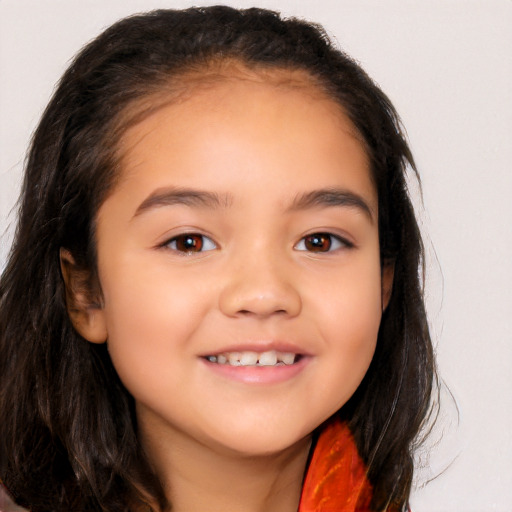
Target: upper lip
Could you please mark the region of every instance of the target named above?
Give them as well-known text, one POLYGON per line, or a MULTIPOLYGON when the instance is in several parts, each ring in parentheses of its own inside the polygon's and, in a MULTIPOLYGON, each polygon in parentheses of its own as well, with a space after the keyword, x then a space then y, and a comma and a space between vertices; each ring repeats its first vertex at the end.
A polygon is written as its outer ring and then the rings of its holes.
POLYGON ((224 346, 220 348, 216 348, 210 351, 200 355, 200 357, 204 357, 212 355, 216 355, 225 353, 242 352, 248 352, 246 351, 261 353, 271 351, 273 350, 277 352, 299 354, 305 356, 311 355, 307 350, 293 343, 276 341, 266 341, 256 342, 252 342, 235 344, 224 346))

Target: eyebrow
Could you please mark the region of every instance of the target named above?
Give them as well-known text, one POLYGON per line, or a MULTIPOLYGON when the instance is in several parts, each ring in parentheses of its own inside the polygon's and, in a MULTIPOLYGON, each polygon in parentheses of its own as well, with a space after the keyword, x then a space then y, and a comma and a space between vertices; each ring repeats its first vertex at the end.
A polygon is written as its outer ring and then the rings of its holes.
POLYGON ((194 207, 211 208, 215 209, 228 207, 232 202, 232 197, 228 194, 219 194, 212 192, 198 190, 196 189, 168 187, 157 189, 150 194, 137 208, 133 217, 136 217, 149 210, 161 207, 176 205, 184 205, 194 207))
MULTIPOLYGON (((231 194, 222 194, 189 188, 166 187, 157 189, 150 194, 137 208, 133 217, 134 218, 147 211, 160 207, 176 205, 184 205, 192 207, 212 208, 216 209, 229 207, 233 201, 231 194)), ((372 223, 374 219, 373 210, 363 198, 357 194, 346 190, 333 188, 328 188, 310 191, 296 196, 288 210, 292 211, 303 210, 316 207, 346 207, 360 209, 372 223)))
POLYGON ((311 191, 297 196, 294 200, 289 210, 303 210, 316 207, 346 207, 358 209, 366 215, 373 224, 374 218, 374 213, 368 202, 359 195, 350 191, 334 188, 328 188, 311 191))

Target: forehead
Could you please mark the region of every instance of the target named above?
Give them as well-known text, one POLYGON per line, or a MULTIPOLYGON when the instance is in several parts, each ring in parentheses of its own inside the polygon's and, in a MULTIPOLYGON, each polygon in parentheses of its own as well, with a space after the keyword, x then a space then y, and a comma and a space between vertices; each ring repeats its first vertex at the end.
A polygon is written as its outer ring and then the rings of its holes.
POLYGON ((243 176, 246 181, 267 179, 275 185, 278 181, 270 178, 281 177, 281 186, 285 187, 300 175, 302 180, 310 180, 312 188, 321 168, 338 168, 343 171, 343 165, 354 165, 355 160, 346 159, 347 155, 354 155, 369 192, 373 194, 367 156, 359 134, 338 103, 331 99, 319 85, 305 72, 294 70, 257 71, 231 67, 211 70, 205 74, 191 73, 184 77, 179 89, 160 92, 157 98, 145 100, 145 117, 127 129, 119 144, 120 168, 120 185, 130 177, 138 181, 159 180, 164 187, 169 179, 179 178, 184 186, 196 186, 199 179, 204 186, 218 187, 221 183, 215 179, 231 168, 230 180, 234 175, 243 176), (295 173, 283 172, 283 167, 296 169, 295 173))
MULTIPOLYGON (((329 94, 323 82, 305 70, 293 68, 266 67, 261 65, 251 67, 236 59, 220 58, 199 66, 184 70, 165 83, 160 85, 156 90, 127 105, 118 122, 121 144, 121 156, 127 148, 127 132, 167 107, 194 103, 190 100, 207 102, 216 94, 224 90, 245 85, 249 93, 251 85, 254 91, 258 87, 273 91, 277 94, 300 93, 304 101, 309 102, 316 100, 322 103, 327 103, 330 114, 339 119, 343 119, 343 129, 347 129, 365 145, 364 139, 354 125, 349 121, 342 105, 329 94)), ((188 114, 193 115, 192 109, 188 114)))

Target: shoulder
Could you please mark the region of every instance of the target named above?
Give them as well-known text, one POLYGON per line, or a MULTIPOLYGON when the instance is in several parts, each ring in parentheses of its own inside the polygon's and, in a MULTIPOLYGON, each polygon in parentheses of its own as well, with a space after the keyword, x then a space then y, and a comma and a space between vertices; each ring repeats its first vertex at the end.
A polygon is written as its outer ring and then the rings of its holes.
POLYGON ((11 499, 4 486, 0 482, 0 512, 28 512, 27 510, 20 507, 15 504, 11 499))

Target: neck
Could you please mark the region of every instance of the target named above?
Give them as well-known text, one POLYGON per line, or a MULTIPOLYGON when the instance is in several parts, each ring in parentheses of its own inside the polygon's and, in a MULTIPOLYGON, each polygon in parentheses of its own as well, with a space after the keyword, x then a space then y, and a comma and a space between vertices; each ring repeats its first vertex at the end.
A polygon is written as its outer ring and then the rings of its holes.
POLYGON ((143 445, 163 484, 173 512, 193 512, 207 510, 211 512, 296 512, 299 504, 303 478, 312 439, 306 438, 278 453, 253 456, 231 453, 221 449, 211 449, 182 433, 174 432, 172 436, 148 435, 141 429, 143 445))

